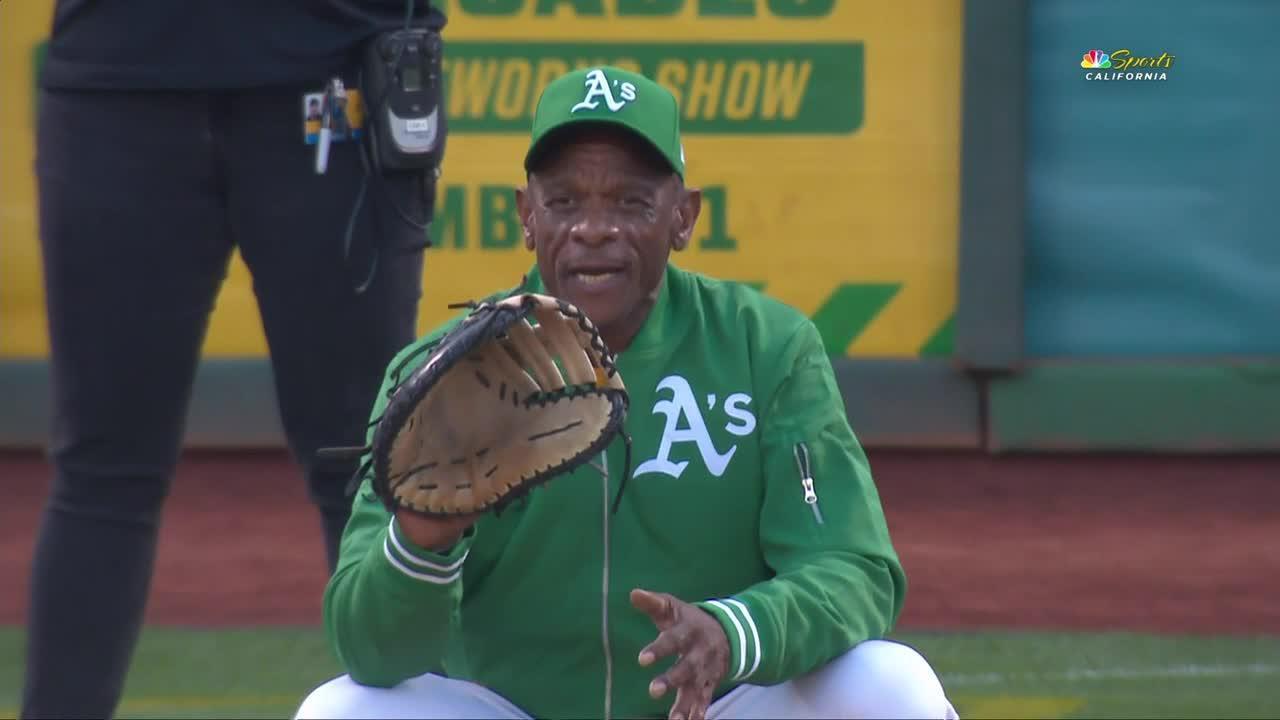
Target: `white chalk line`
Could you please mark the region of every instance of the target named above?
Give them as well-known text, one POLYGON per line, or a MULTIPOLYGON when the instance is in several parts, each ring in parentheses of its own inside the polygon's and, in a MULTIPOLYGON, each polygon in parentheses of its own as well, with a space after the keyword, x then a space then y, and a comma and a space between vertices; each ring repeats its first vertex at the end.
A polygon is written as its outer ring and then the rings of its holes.
POLYGON ((1280 665, 1261 663, 1253 663, 1241 665, 1207 665, 1189 664, 1158 667, 1133 668, 1072 669, 1061 671, 996 673, 946 674, 943 678, 945 684, 951 686, 982 685, 1002 684, 1019 681, 1061 680, 1066 681, 1095 681, 1137 679, 1187 678, 1219 678, 1223 677, 1280 675, 1280 665))

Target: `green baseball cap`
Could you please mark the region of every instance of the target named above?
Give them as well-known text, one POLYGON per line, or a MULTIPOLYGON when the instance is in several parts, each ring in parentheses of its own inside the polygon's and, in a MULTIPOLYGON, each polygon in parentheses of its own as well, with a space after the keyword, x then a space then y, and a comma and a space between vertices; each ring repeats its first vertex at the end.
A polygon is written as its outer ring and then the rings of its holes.
POLYGON ((564 128, 580 123, 610 123, 625 128, 644 140, 656 150, 683 180, 685 170, 684 153, 680 138, 678 103, 671 92, 643 75, 610 66, 598 66, 572 71, 554 80, 542 92, 534 115, 530 145, 525 157, 524 168, 528 171, 536 155, 544 150, 551 135, 564 128))

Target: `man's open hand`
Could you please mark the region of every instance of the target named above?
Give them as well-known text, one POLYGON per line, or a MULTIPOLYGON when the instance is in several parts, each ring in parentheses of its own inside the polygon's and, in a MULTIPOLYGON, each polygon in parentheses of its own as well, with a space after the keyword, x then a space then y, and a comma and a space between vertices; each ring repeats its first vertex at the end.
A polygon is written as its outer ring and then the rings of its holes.
POLYGON ((643 649, 638 657, 640 665, 647 667, 666 656, 678 655, 679 659, 670 669, 654 678, 649 687, 651 698, 660 698, 671 688, 676 688, 676 697, 669 713, 669 720, 703 720, 712 699, 713 692, 727 673, 730 656, 729 642, 719 622, 710 614, 669 594, 634 589, 629 596, 633 606, 648 615, 660 631, 657 638, 643 649))

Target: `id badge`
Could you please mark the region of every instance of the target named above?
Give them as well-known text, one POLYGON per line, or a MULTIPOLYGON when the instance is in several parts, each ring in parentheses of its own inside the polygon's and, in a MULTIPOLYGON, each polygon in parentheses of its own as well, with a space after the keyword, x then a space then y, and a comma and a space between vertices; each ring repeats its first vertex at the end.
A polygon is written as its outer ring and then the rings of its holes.
MULTIPOLYGON (((330 110, 330 142, 340 142, 359 139, 363 136, 365 121, 365 110, 360 92, 356 89, 347 89, 342 95, 332 98, 332 106, 330 110)), ((314 145, 318 143, 320 132, 325 111, 326 93, 321 91, 303 94, 302 101, 303 133, 305 145, 314 145)))

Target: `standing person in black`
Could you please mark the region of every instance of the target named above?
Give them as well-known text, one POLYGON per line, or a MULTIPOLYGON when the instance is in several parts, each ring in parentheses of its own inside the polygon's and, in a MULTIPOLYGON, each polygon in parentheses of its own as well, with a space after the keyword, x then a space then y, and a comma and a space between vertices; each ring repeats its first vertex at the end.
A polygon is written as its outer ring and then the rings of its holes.
POLYGON ((144 615, 162 507, 182 444, 188 401, 208 320, 235 247, 251 270, 288 445, 302 468, 321 519, 330 570, 351 505, 344 488, 356 468, 316 464, 317 447, 364 444, 367 415, 387 363, 414 336, 435 174, 422 172, 368 176, 359 141, 333 141, 324 173, 317 171, 317 146, 304 139, 310 94, 323 91, 333 77, 357 89, 362 48, 372 36, 407 22, 442 29, 445 17, 419 0, 320 0, 57 0, 39 91, 36 168, 51 356, 53 422, 49 447, 54 474, 33 561, 22 718, 108 718, 115 713, 144 615))

